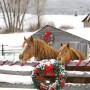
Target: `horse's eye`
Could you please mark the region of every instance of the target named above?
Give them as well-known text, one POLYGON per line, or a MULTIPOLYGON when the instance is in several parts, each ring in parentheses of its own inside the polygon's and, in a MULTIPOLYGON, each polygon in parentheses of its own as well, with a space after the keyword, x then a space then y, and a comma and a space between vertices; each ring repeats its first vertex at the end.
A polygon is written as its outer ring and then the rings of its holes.
POLYGON ((27 46, 30 47, 31 47, 31 45, 27 46))
POLYGON ((67 51, 68 50, 64 51, 67 52, 67 51))

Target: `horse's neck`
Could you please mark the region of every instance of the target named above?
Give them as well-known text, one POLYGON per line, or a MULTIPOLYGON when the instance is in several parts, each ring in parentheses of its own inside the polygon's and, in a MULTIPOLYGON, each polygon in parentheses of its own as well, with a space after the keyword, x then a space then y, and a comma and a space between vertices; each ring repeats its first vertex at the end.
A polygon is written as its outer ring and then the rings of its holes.
POLYGON ((70 48, 70 59, 73 60, 81 58, 80 57, 80 56, 76 50, 72 48, 70 48))
POLYGON ((37 57, 39 59, 48 59, 46 58, 50 59, 51 58, 56 59, 56 58, 58 54, 59 53, 50 46, 43 42, 43 41, 38 40, 35 42, 37 42, 35 46, 34 45, 35 49, 35 57, 37 57))
POLYGON ((39 40, 34 40, 34 55, 37 59, 38 58, 39 48, 39 40))
POLYGON ((73 58, 73 56, 71 48, 70 49, 70 60, 74 59, 73 58))

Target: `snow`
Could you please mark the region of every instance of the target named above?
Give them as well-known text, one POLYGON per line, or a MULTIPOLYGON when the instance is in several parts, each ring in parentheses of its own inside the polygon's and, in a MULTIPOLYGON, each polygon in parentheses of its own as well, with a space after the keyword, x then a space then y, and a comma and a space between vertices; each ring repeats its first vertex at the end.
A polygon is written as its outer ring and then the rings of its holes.
MULTIPOLYGON (((70 26, 74 28, 83 28, 83 24, 82 20, 87 16, 85 15, 74 16, 72 15, 43 15, 42 18, 43 18, 43 22, 46 22, 44 23, 48 25, 50 22, 53 22, 56 28, 58 28, 62 26, 70 26)), ((25 30, 26 29, 30 26, 30 22, 31 24, 36 23, 36 16, 34 15, 30 17, 32 18, 28 17, 31 19, 28 19, 27 14, 26 17, 27 17, 24 23, 25 30), (31 23, 31 21, 32 21, 32 22, 31 23)), ((29 16, 29 15, 28 14, 28 16, 29 16)))
POLYGON ((66 31, 72 34, 80 37, 89 41, 90 41, 90 28, 83 28, 79 29, 69 29, 66 31))
MULTIPOLYGON (((76 16, 72 15, 43 15, 42 17, 43 23, 44 21, 46 25, 47 24, 50 22, 53 22, 56 28, 59 28, 61 26, 70 26, 74 28, 83 28, 83 24, 82 20, 87 16, 85 15, 80 15, 76 16)), ((24 24, 24 29, 27 30, 29 28, 31 24, 35 24, 37 21, 37 19, 36 15, 26 14, 24 19, 24 23, 23 26, 24 24)), ((3 27, 1 28, 5 27, 5 25, 4 21, 2 17, 3 17, 1 12, 0 16, 1 18, 0 19, 1 23, 0 21, 0 27, 3 27)))
MULTIPOLYGON (((42 17, 43 19, 43 23, 44 21, 46 25, 47 24, 51 22, 53 22, 56 28, 58 28, 62 26, 70 26, 74 28, 83 28, 83 24, 82 20, 87 16, 85 15, 81 15, 77 16, 71 15, 43 15, 42 17)), ((26 29, 29 25, 30 27, 30 23, 31 23, 33 24, 34 22, 35 24, 37 19, 35 15, 32 15, 30 19, 30 16, 28 20, 28 15, 29 16, 28 14, 26 15, 27 19, 26 17, 25 20, 24 25, 26 29), (33 22, 31 22, 31 21, 32 21, 33 22)))
POLYGON ((0 44, 8 45, 15 46, 21 46, 24 40, 24 36, 27 38, 34 34, 36 32, 23 32, 25 33, 21 33, 7 34, 0 34, 0 44))
POLYGON ((4 74, 0 74, 0 82, 2 82, 13 83, 13 84, 15 83, 22 84, 20 83, 25 84, 32 84, 33 82, 31 76, 27 76, 15 75, 4 74))
MULTIPOLYGON (((8 90, 38 90, 36 89, 30 89, 26 88, 28 89, 24 88, 26 89, 22 88, 8 88, 8 90)), ((7 88, 0 88, 0 90, 7 90, 7 88)))
POLYGON ((33 71, 34 69, 34 67, 30 66, 22 66, 16 65, 12 66, 6 65, 2 65, 4 66, 0 66, 0 70, 4 70, 17 71, 33 71))
POLYGON ((61 26, 70 26, 74 28, 83 28, 83 23, 80 21, 84 20, 82 19, 85 18, 85 15, 74 16, 72 15, 46 15, 44 16, 46 20, 46 21, 50 22, 54 22, 55 26, 55 27, 59 28, 61 26))
POLYGON ((70 77, 90 77, 90 72, 84 71, 66 71, 66 75, 70 77))

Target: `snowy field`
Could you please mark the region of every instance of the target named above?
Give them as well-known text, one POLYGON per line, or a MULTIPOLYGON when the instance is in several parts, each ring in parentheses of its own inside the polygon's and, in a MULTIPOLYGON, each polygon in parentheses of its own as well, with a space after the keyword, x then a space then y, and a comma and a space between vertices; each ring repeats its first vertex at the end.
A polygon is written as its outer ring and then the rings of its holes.
MULTIPOLYGON (((57 27, 58 28, 62 26, 70 26, 74 28, 83 28, 83 24, 82 20, 87 16, 85 15, 80 15, 76 16, 72 15, 43 15, 42 18, 44 23, 47 24, 51 22, 53 22, 56 28, 57 27)), ((35 15, 26 14, 24 20, 24 29, 27 30, 30 25, 31 24, 36 23, 36 19, 37 19, 35 15)), ((1 29, 5 28, 5 23, 4 22, 2 13, 0 13, 0 27, 1 29)))
MULTIPOLYGON (((8 88, 8 90, 30 90, 32 89, 28 89, 16 88, 8 88)), ((7 88, 0 88, 0 90, 7 90, 7 88)), ((37 89, 33 89, 31 90, 35 90, 37 89)))
MULTIPOLYGON (((62 26, 70 26, 74 28, 83 28, 83 24, 82 20, 87 16, 85 15, 81 15, 77 16, 71 15, 43 15, 42 18, 43 18, 43 22, 46 24, 53 22, 56 28, 58 28, 62 26)), ((27 14, 25 18, 24 27, 26 30, 30 25, 31 20, 33 22, 31 23, 36 23, 36 17, 37 16, 33 15, 32 16, 27 14)))
MULTIPOLYGON (((28 89, 24 88, 26 89, 20 88, 8 88, 8 90, 38 90, 36 89, 28 89)), ((0 88, 0 90, 7 90, 7 88, 0 88)))

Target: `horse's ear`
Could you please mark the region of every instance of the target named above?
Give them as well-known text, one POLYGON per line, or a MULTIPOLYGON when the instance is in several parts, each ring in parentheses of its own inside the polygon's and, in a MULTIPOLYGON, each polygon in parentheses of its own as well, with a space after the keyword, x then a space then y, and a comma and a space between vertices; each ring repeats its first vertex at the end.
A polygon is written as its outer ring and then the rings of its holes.
POLYGON ((61 41, 61 47, 64 45, 61 41))
POLYGON ((70 44, 68 43, 67 42, 67 47, 70 48, 70 44))
POLYGON ((24 35, 24 40, 25 42, 26 38, 24 35))
POLYGON ((33 36, 31 36, 30 39, 31 42, 33 42, 33 36))

